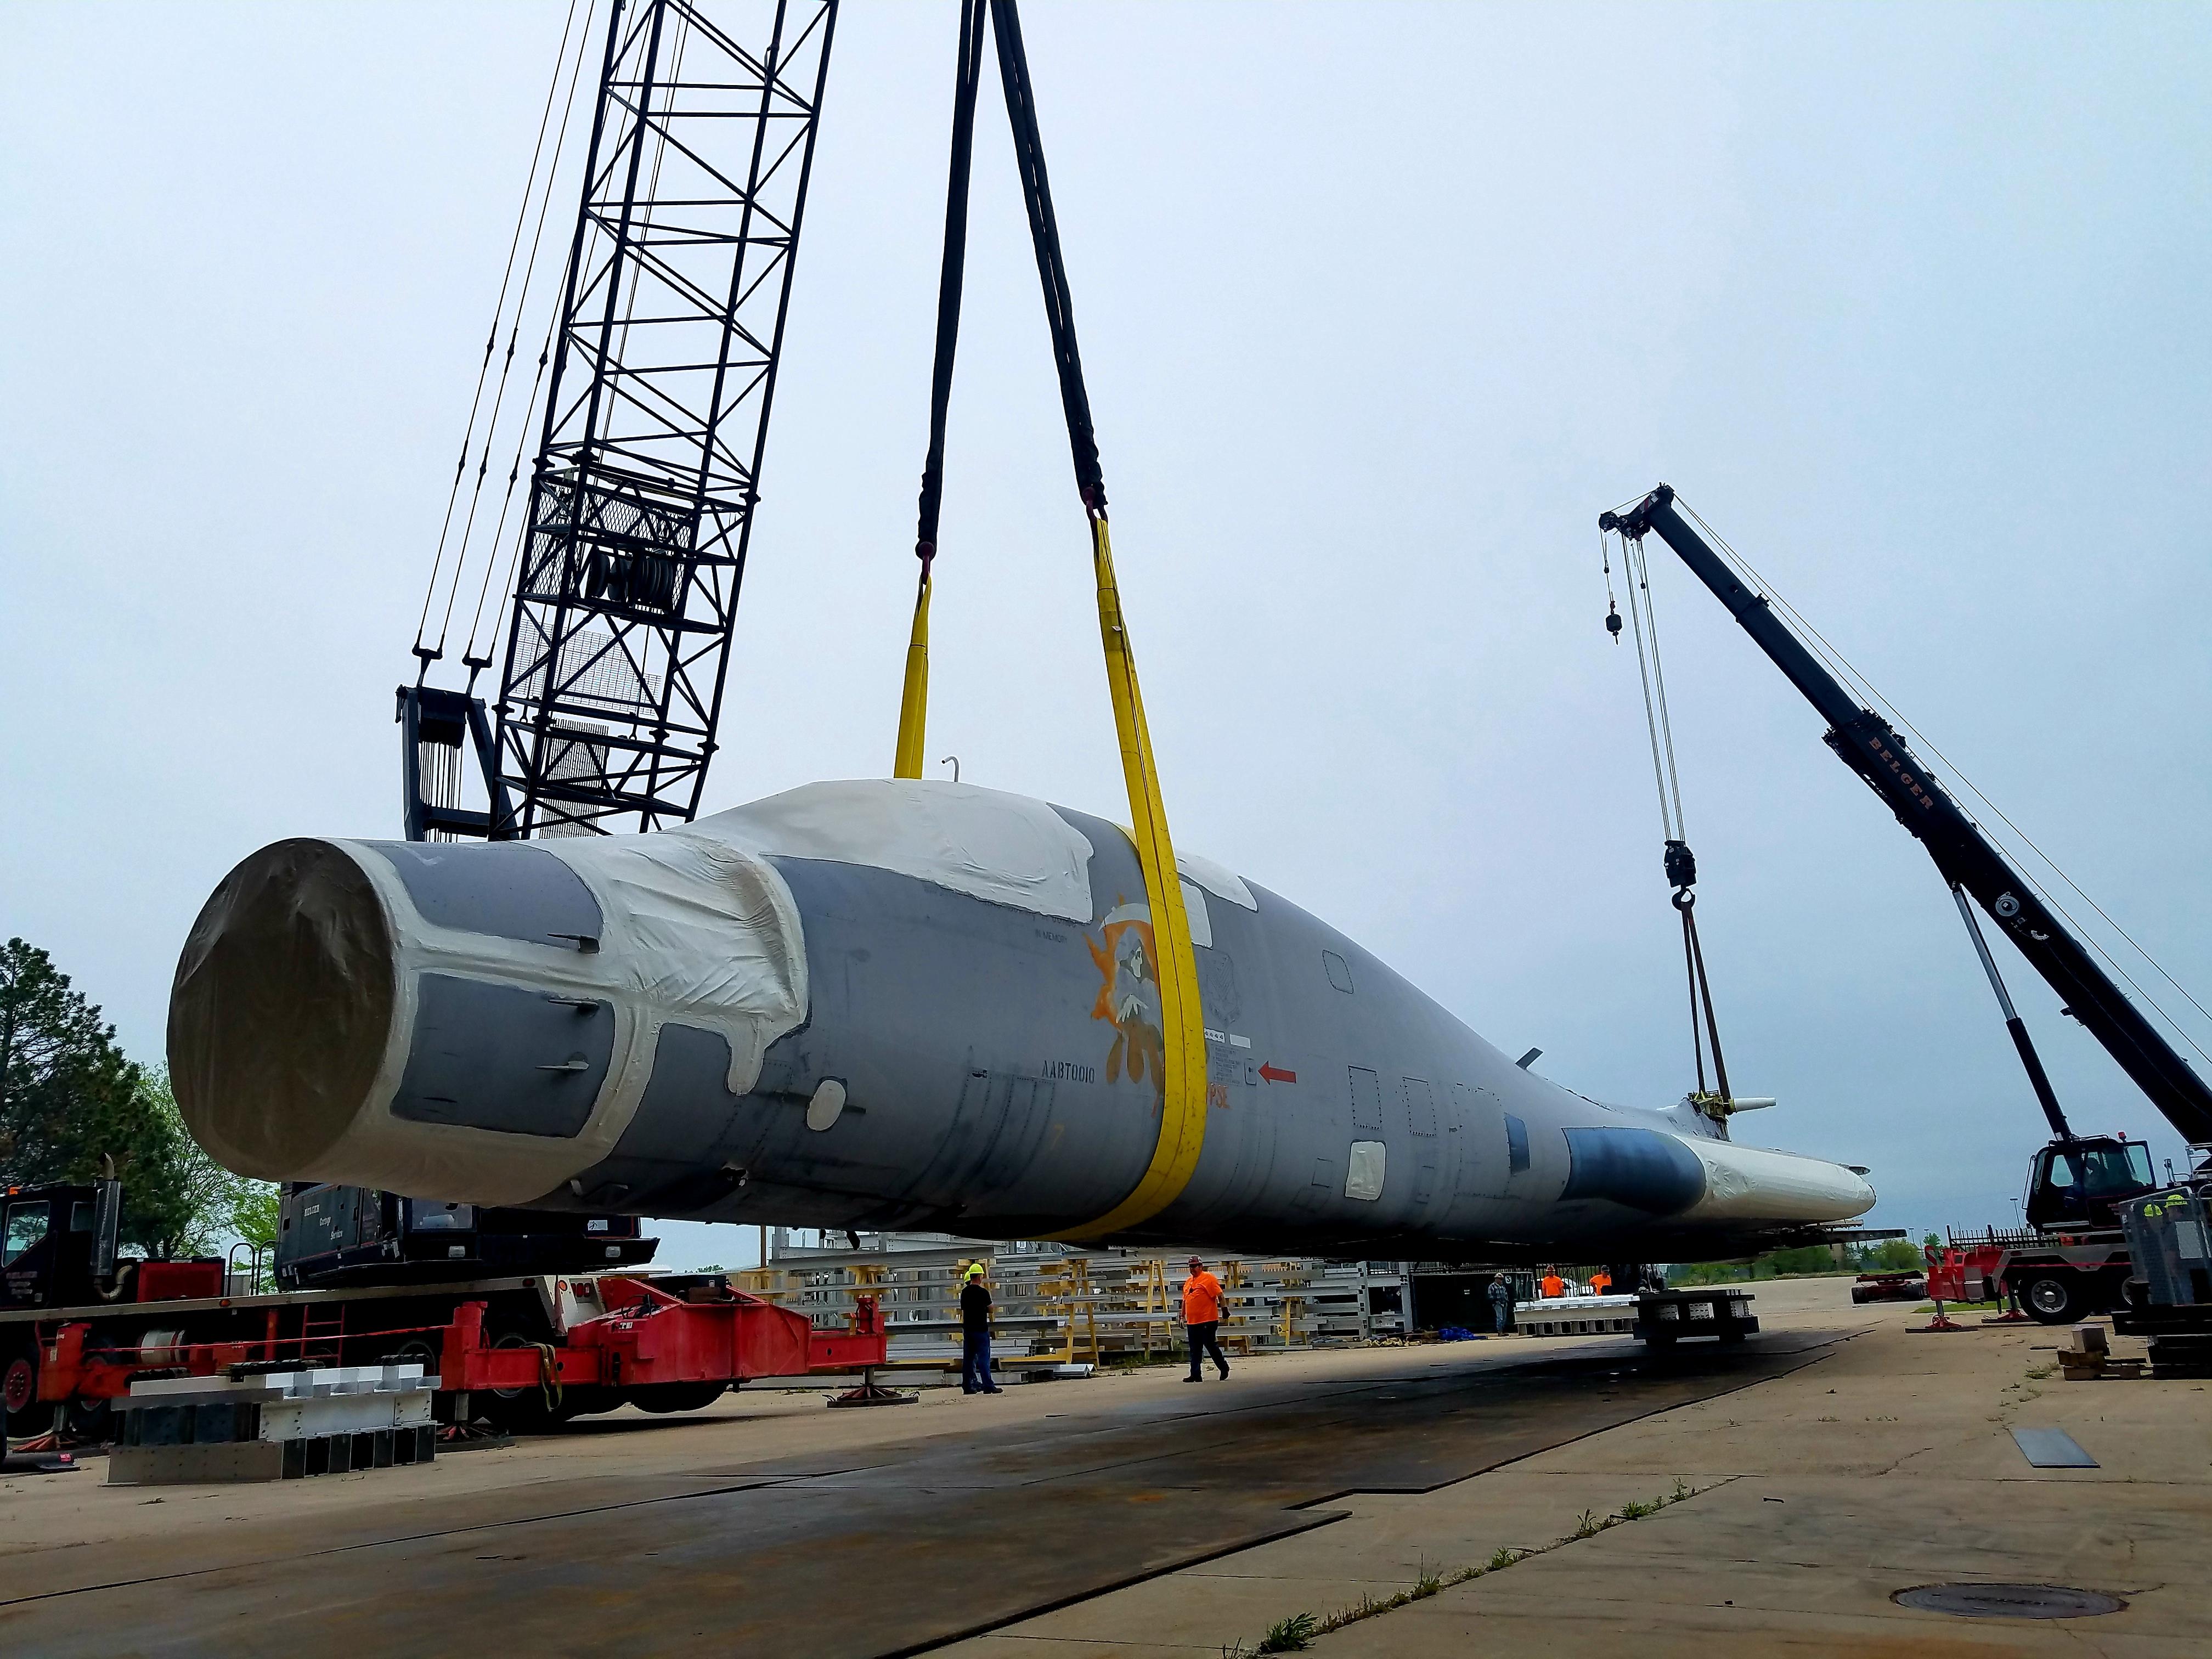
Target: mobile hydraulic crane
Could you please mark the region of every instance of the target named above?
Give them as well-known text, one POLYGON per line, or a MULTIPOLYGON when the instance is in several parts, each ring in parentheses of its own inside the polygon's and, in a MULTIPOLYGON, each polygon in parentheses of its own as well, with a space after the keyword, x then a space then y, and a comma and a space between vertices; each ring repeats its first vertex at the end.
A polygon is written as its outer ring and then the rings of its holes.
POLYGON ((1691 524, 1671 487, 1662 483, 1631 508, 1601 514, 1599 528, 1638 544, 1655 532, 1709 589, 1828 724, 1823 740, 1874 790, 1927 852, 1952 892, 2052 1135, 2032 1162, 2024 1206, 2027 1230, 1998 1243, 1988 1274, 2019 1291, 2030 1314, 2045 1323, 2063 1323, 2118 1301, 2130 1266, 2116 1207, 2158 1188, 2148 1147, 2118 1136, 2077 1134, 2070 1126, 1990 950, 1970 897, 2061 997, 2063 1010, 2096 1039, 2191 1146, 2212 1141, 2212 1088, 2121 990, 2014 866, 1964 811, 1889 722, 1856 699, 1744 577, 1691 524))

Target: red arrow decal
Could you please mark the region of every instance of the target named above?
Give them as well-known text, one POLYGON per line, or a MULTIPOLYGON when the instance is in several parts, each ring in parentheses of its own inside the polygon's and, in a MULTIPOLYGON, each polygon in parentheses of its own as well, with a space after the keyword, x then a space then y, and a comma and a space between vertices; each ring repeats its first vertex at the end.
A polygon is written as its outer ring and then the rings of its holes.
POLYGON ((1296 1072, 1279 1069, 1263 1062, 1259 1069, 1259 1076, 1271 1084, 1276 1082, 1295 1083, 1297 1079, 1296 1072))

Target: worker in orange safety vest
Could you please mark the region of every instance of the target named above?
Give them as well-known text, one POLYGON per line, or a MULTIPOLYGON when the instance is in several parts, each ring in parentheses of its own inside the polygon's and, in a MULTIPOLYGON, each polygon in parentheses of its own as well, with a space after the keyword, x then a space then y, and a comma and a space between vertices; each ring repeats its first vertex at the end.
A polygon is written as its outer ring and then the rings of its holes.
POLYGON ((1589 1281, 1590 1293, 1595 1296, 1602 1296, 1607 1294, 1612 1284, 1612 1279, 1608 1272, 1601 1268, 1592 1275, 1589 1281))
POLYGON ((1543 1298, 1553 1298, 1564 1297, 1566 1288, 1565 1282, 1555 1270, 1548 1270, 1540 1282, 1540 1293, 1543 1298))
POLYGON ((1201 1356, 1210 1354, 1224 1381, 1230 1370, 1218 1339, 1218 1328, 1222 1314, 1222 1287, 1218 1278, 1206 1269, 1201 1259, 1194 1255, 1188 1260, 1188 1273, 1182 1286, 1182 1302, 1189 1350, 1190 1369, 1187 1382, 1201 1382, 1201 1356))

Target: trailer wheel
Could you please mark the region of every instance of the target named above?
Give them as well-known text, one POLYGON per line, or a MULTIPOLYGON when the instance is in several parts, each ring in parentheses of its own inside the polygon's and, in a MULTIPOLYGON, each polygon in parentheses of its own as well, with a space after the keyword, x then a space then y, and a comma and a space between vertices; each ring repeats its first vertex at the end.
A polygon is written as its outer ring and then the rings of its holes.
POLYGON ((700 1410, 711 1404, 726 1391, 727 1384, 718 1380, 645 1385, 626 1390, 627 1401, 645 1411, 656 1413, 670 1413, 700 1410))
POLYGON ((442 1346, 425 1335, 415 1334, 407 1337, 382 1351, 379 1357, 379 1363, 396 1364, 414 1363, 421 1364, 425 1376, 435 1376, 438 1373, 442 1358, 442 1346))
POLYGON ((20 1355, 8 1363, 3 1371, 0 1371, 0 1420, 17 1416, 27 1411, 36 1397, 37 1383, 34 1359, 29 1355, 20 1355))
POLYGON ((106 1445, 114 1435, 114 1416, 110 1401, 105 1398, 89 1400, 80 1397, 69 1402, 66 1421, 67 1432, 79 1443, 88 1445, 106 1445))
POLYGON ((2033 1320, 2051 1326, 2076 1322, 2087 1311, 2090 1297, 2081 1274, 2069 1271, 2043 1273, 2028 1279, 2021 1288, 2021 1300, 2033 1320))

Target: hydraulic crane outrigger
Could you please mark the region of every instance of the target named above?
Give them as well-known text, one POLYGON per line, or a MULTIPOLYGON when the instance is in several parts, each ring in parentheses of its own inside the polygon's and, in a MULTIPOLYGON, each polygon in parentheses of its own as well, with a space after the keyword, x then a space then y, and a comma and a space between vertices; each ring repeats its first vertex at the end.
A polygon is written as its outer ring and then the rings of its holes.
POLYGON ((1894 811, 1928 853, 1954 894, 2054 1137, 2033 1166, 2026 1218, 2037 1227, 2113 1225, 2112 1205, 2152 1186, 2147 1153, 2115 1138, 2074 1134, 1966 898, 1970 895, 2062 999, 2064 1009, 2100 1043, 2189 1144, 2212 1141, 2212 1089, 2098 966, 2087 949, 2039 897, 2032 886, 1966 814, 1887 720, 1859 702, 1795 635, 1763 594, 1753 592, 1677 509, 1674 489, 1662 483, 1631 509, 1601 514, 1600 528, 1638 541, 1655 532, 1729 611, 1749 635, 1829 723, 1824 740, 1894 811))

